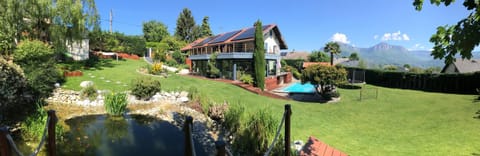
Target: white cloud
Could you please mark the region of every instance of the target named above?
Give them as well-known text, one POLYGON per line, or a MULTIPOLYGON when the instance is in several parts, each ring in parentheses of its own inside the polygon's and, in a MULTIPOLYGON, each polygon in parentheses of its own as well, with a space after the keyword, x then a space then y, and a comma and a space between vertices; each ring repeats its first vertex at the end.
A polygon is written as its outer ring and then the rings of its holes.
MULTIPOLYGON (((391 33, 385 33, 381 38, 382 41, 394 40, 397 41, 409 41, 410 39, 408 35, 404 33, 403 34, 399 31, 391 33)), ((374 38, 376 39, 375 37, 379 38, 378 37, 378 35, 375 35, 374 38)))
POLYGON ((409 41, 410 39, 408 35, 407 34, 403 34, 402 36, 403 40, 409 41))
POLYGON ((419 43, 416 44, 412 47, 407 50, 427 50, 425 46, 419 43))
POLYGON ((331 37, 331 41, 336 42, 338 42, 348 44, 351 42, 349 41, 348 40, 348 39, 346 35, 341 33, 336 33, 331 37))
POLYGON ((379 36, 380 35, 374 35, 373 39, 374 37, 374 40, 377 40, 379 36))

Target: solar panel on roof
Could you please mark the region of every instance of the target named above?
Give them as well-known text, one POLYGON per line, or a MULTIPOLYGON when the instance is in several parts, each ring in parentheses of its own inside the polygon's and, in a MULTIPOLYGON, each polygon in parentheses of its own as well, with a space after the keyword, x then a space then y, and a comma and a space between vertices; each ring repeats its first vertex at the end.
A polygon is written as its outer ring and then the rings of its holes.
POLYGON ((254 36, 255 30, 254 28, 250 28, 246 30, 243 32, 243 33, 232 39, 233 40, 239 40, 248 38, 252 38, 254 36))
MULTIPOLYGON (((255 28, 253 27, 251 28, 250 28, 244 31, 243 33, 232 39, 233 41, 238 40, 246 39, 249 38, 253 38, 255 33, 255 28)), ((262 26, 262 30, 266 30, 269 26, 270 25, 264 25, 266 26, 262 26)))
POLYGON ((232 31, 234 32, 229 32, 221 36, 216 38, 209 43, 214 43, 223 42, 230 38, 234 35, 240 31, 232 31))
POLYGON ((217 36, 213 36, 209 37, 205 39, 201 42, 193 46, 201 46, 207 43, 215 38, 217 36))

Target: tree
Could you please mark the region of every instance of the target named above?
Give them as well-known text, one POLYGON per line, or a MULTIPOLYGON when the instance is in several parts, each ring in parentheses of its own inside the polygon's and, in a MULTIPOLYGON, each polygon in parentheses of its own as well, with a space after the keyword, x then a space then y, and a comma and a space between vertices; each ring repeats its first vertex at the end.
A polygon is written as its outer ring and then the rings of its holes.
MULTIPOLYGON (((435 43, 431 55, 436 59, 445 59, 445 63, 449 64, 453 62, 457 54, 460 54, 463 59, 468 59, 472 58, 472 52, 474 48, 480 44, 480 5, 478 0, 465 0, 463 4, 467 9, 472 11, 467 17, 461 20, 455 25, 449 26, 450 25, 441 26, 437 27, 437 31, 436 34, 432 35, 429 42, 435 43)), ((443 3, 445 6, 449 6, 455 0, 431 0, 430 3, 438 6, 443 3)), ((413 5, 417 11, 421 11, 423 4, 424 0, 414 0, 413 5)))
POLYGON ((335 55, 339 54, 341 52, 338 43, 334 42, 328 42, 324 48, 324 51, 331 54, 330 57, 330 62, 331 66, 333 66, 334 56, 335 55))
POLYGON ((202 24, 200 28, 201 28, 201 37, 208 37, 213 35, 212 31, 211 30, 208 22, 209 18, 208 16, 205 16, 202 21, 202 24))
POLYGON ((217 78, 219 76, 220 72, 219 70, 216 66, 217 53, 214 53, 210 55, 210 58, 208 64, 208 69, 207 73, 209 77, 213 78, 217 78))
POLYGON ((329 66, 321 65, 313 65, 308 67, 303 71, 302 70, 302 74, 300 78, 302 83, 310 82, 311 84, 315 86, 316 90, 316 92, 320 94, 320 95, 324 95, 328 94, 334 90, 334 86, 347 81, 347 73, 345 69, 340 67, 329 66))
POLYGON ((312 52, 308 57, 309 61, 312 62, 326 62, 330 60, 330 59, 327 54, 321 51, 312 51, 312 52))
POLYGON ((366 61, 362 59, 360 59, 358 63, 358 67, 364 69, 366 69, 368 67, 366 61))
POLYGON ((147 42, 158 42, 162 41, 163 38, 170 35, 168 31, 168 29, 166 25, 158 21, 152 20, 151 21, 145 22, 143 24, 143 29, 144 37, 147 42))
POLYGON ((193 42, 196 38, 197 37, 193 34, 196 28, 195 27, 195 22, 191 12, 188 8, 184 8, 182 12, 180 14, 177 20, 176 27, 175 36, 179 38, 180 40, 188 42, 193 42))
POLYGON ((383 68, 385 70, 392 71, 396 71, 397 70, 397 66, 393 65, 384 65, 383 68))
POLYGON ((0 15, 0 39, 2 40, 0 43, 1 54, 7 54, 23 39, 34 39, 53 44, 57 52, 64 52, 66 41, 78 41, 85 38, 89 28, 100 23, 98 21, 99 17, 94 0, 42 0, 30 1, 2 0, 0 7, 1 12, 0 15))
POLYGON ((358 53, 354 52, 355 53, 351 53, 350 57, 349 55, 349 60, 356 61, 360 60, 359 59, 358 53))
POLYGON ((258 87, 263 91, 265 86, 265 77, 266 71, 265 73, 266 68, 265 55, 264 42, 263 35, 262 24, 260 20, 256 20, 258 21, 254 24, 255 28, 255 36, 254 40, 255 44, 253 58, 254 63, 255 79, 255 85, 258 87))

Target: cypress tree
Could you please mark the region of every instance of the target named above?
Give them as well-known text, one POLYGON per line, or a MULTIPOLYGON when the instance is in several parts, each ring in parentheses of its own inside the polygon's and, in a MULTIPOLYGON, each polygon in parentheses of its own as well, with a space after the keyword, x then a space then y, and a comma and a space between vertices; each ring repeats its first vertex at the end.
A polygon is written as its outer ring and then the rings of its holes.
POLYGON ((253 56, 254 65, 255 77, 255 83, 257 87, 259 87, 263 92, 265 85, 265 79, 266 69, 265 55, 264 42, 263 35, 262 24, 260 20, 259 20, 254 24, 255 28, 255 36, 254 40, 255 44, 253 56))

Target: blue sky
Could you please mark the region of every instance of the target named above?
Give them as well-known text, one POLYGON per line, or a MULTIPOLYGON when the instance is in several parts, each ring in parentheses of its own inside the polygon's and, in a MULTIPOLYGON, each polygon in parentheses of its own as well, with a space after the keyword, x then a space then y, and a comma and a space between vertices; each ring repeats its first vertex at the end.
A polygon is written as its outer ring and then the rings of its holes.
POLYGON ((350 0, 332 0, 328 1, 310 0, 298 0, 294 1, 288 0, 262 1, 246 0, 236 1, 214 0, 189 1, 185 0, 168 0, 164 1, 146 0, 127 1, 107 0, 97 0, 96 4, 101 17, 102 29, 109 30, 109 11, 113 9, 113 30, 132 35, 142 35, 142 22, 153 20, 157 20, 167 25, 170 33, 174 33, 177 18, 183 8, 190 8, 197 24, 201 24, 202 17, 209 16, 210 29, 216 34, 251 26, 258 18, 265 24, 277 24, 288 45, 290 51, 309 51, 321 48, 329 41, 333 40, 348 43, 357 47, 370 47, 381 42, 403 46, 408 49, 423 50, 431 49, 432 45, 429 41, 430 36, 436 31, 436 27, 443 25, 452 25, 465 17, 470 13, 463 6, 461 0, 448 7, 430 5, 427 0, 421 12, 416 11, 412 5, 413 0, 366 0, 362 1, 350 0))

